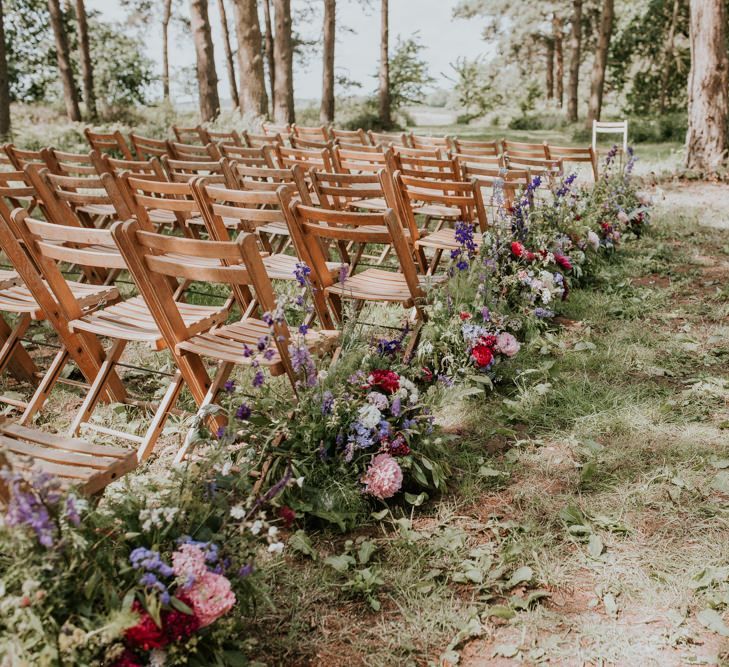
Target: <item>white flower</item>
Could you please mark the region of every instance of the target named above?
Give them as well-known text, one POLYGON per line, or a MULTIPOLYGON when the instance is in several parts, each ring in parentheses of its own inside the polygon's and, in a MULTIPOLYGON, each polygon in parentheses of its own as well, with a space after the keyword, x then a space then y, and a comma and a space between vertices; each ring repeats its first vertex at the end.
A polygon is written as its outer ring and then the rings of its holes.
POLYGON ((301 476, 295 480, 296 485, 300 488, 302 488, 305 480, 304 476, 301 476))
POLYGON ((226 461, 226 462, 223 466, 221 472, 222 476, 227 476, 232 468, 232 462, 230 461, 226 461))
POLYGON ((275 554, 281 554, 284 548, 284 544, 281 542, 275 542, 268 545, 268 552, 275 554))
POLYGON ((261 531, 263 527, 263 522, 260 520, 256 520, 251 526, 250 530, 253 535, 258 535, 261 531))
POLYGON ((594 250, 598 250, 600 246, 600 240, 598 235, 594 231, 590 230, 587 234, 587 239, 588 243, 592 246, 594 250))
POLYGON ((150 652, 149 663, 150 667, 163 667, 167 664, 166 659, 166 652, 160 649, 155 649, 150 652))
POLYGON ((235 519, 242 519, 246 516, 246 511, 241 505, 237 505, 230 508, 230 515, 235 519))
POLYGON ((268 537, 274 539, 278 533, 279 531, 278 527, 274 526, 270 526, 268 530, 268 537))
POLYGON ((545 304, 549 304, 552 300, 552 296, 551 292, 547 289, 543 289, 541 293, 541 298, 543 303, 545 304))
POLYGON ((365 428, 372 429, 376 428, 379 424, 382 418, 381 412, 374 405, 368 404, 361 407, 358 412, 358 419, 365 428))

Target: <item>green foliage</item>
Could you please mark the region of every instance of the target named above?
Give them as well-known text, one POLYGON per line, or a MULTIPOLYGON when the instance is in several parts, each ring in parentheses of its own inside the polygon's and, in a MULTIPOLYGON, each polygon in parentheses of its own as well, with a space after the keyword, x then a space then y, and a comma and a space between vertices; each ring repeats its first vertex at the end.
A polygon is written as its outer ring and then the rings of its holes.
POLYGON ((492 88, 497 74, 492 71, 491 76, 487 76, 481 56, 470 60, 464 57, 459 57, 450 66, 455 73, 454 88, 459 104, 465 111, 458 118, 458 123, 466 123, 475 118, 482 116, 488 111, 494 108, 503 101, 502 96, 492 88))
POLYGON ((396 111, 407 104, 419 104, 425 96, 427 88, 435 81, 428 71, 427 63, 422 57, 422 52, 425 47, 419 40, 419 36, 416 32, 412 37, 402 40, 399 36, 394 52, 389 61, 390 91, 391 110, 396 111))

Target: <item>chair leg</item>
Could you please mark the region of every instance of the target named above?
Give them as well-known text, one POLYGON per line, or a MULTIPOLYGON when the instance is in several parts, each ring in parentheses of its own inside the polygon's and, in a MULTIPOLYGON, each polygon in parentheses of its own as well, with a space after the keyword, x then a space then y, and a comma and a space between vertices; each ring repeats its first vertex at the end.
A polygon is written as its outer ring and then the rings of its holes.
POLYGON ((29 402, 19 421, 20 425, 26 425, 43 406, 60 376, 69 358, 69 352, 64 346, 56 355, 29 402))
POLYGON ((151 454, 158 438, 171 411, 175 404, 184 385, 184 381, 181 372, 178 370, 171 381, 146 433, 137 453, 137 458, 139 462, 146 460, 151 454))
POLYGON ((422 330, 423 322, 418 320, 411 333, 411 338, 404 352, 403 359, 404 363, 409 363, 417 346, 422 330))
POLYGON ((0 317, 0 339, 2 343, 0 347, 0 374, 8 368, 13 375, 20 381, 26 381, 34 384, 36 380, 36 373, 38 369, 28 353, 22 345, 21 340, 31 323, 30 315, 22 315, 13 329, 0 317))
POLYGON ((99 370, 98 375, 94 379, 78 413, 74 419, 68 433, 72 437, 78 435, 81 425, 88 420, 100 399, 105 386, 114 368, 126 346, 127 341, 120 340, 116 340, 113 344, 99 370))

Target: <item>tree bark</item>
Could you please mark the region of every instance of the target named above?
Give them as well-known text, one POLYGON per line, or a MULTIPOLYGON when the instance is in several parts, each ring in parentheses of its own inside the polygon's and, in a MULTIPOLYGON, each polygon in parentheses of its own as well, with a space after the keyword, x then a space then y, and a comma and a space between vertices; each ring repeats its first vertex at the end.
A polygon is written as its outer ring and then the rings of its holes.
POLYGON ((323 63, 322 96, 320 112, 320 121, 324 124, 333 122, 335 109, 334 84, 335 42, 336 10, 336 0, 324 0, 323 41, 323 63))
POLYGON ((391 102, 389 84, 389 0, 381 0, 381 17, 380 50, 379 85, 379 111, 380 121, 384 128, 388 128, 392 126, 391 111, 391 102))
POLYGON ((270 0, 263 0, 265 31, 265 36, 264 47, 268 72, 270 99, 271 115, 272 117, 275 103, 275 73, 274 50, 274 40, 271 17, 270 6, 270 0))
POLYGON ((215 66, 210 24, 208 14, 208 0, 190 0, 191 25, 196 53, 196 66, 199 94, 199 104, 202 121, 211 121, 219 114, 220 105, 217 87, 218 80, 215 66))
POLYGON ((225 0, 218 0, 218 7, 221 24, 224 50, 226 61, 226 68, 229 84, 231 99, 234 108, 239 108, 240 106, 237 84, 236 85, 235 67, 231 45, 225 5, 225 0))
POLYGON ((293 50, 291 26, 291 15, 290 0, 274 0, 275 20, 274 59, 276 73, 274 111, 274 120, 279 123, 295 123, 293 78, 293 50))
POLYGON ((607 59, 613 25, 614 9, 614 0, 604 0, 600 20, 600 27, 596 52, 592 70, 591 89, 588 110, 587 124, 591 125, 593 120, 600 120, 602 106, 607 59))
POLYGON ((73 121, 81 121, 77 92, 70 61, 68 42, 63 23, 63 17, 59 0, 48 0, 49 14, 55 40, 57 63, 64 93, 64 101, 68 118, 73 121))
POLYGON ((162 71, 163 99, 169 102, 170 94, 169 58, 168 36, 170 19, 171 21, 172 0, 165 0, 163 12, 162 25, 162 71))
POLYGON ((96 103, 93 79, 93 67, 91 58, 87 19, 84 0, 76 0, 76 14, 78 29, 78 43, 85 105, 88 118, 92 120, 96 119, 97 115, 96 103))
POLYGON ((265 83, 262 50, 262 39, 257 9, 257 0, 235 0, 234 6, 236 18, 236 31, 238 42, 238 59, 240 79, 240 99, 242 111, 262 116, 266 116, 268 112, 268 104, 265 83))
POLYGON ((688 127, 686 145, 686 164, 687 168, 709 173, 715 173, 726 159, 728 146, 727 125, 729 110, 729 59, 726 46, 726 8, 723 0, 690 0, 690 37, 691 67, 688 84, 688 127))
POLYGON ((560 109, 563 105, 564 91, 564 65, 563 42, 563 20, 556 16, 553 19, 553 29, 554 51, 555 63, 556 97, 560 109))
POLYGON ((571 21, 570 44, 570 52, 569 75, 567 97, 567 117, 569 121, 574 122, 578 121, 578 103, 579 71, 581 59, 582 29, 582 0, 573 0, 573 11, 571 21))
POLYGON ((554 40, 547 36, 546 41, 546 96, 547 100, 552 100, 554 97, 554 55, 555 57, 554 40))
POLYGON ((666 41, 666 45, 663 56, 660 94, 659 103, 659 111, 664 114, 666 107, 666 101, 668 85, 670 74, 670 68, 674 55, 675 35, 680 5, 680 0, 674 0, 668 37, 666 41))
POLYGON ((2 0, 0 0, 0 141, 6 142, 9 139, 11 127, 10 104, 9 77, 8 74, 4 27, 4 14, 2 0))

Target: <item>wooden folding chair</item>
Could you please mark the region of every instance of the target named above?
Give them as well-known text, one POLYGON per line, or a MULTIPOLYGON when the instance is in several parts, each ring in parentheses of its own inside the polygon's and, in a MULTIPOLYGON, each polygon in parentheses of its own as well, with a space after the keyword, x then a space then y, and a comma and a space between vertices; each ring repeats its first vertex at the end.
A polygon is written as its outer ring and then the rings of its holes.
MULTIPOLYGON (((21 281, 19 285, 0 289, 0 311, 14 314, 17 318, 12 328, 0 318, 3 342, 0 352, 0 373, 7 369, 13 371, 13 365, 22 369, 26 380, 36 387, 32 397, 28 402, 5 397, 0 399, 23 411, 20 423, 26 425, 43 405, 54 387, 61 379, 61 373, 69 360, 73 361, 90 384, 100 371, 104 356, 103 349, 95 337, 71 331, 69 316, 51 290, 51 283, 43 278, 39 270, 44 261, 36 253, 32 238, 27 235, 24 222, 29 216, 24 209, 16 209, 8 218, 7 207, 0 208, 0 243, 21 281), (55 331, 60 345, 55 357, 44 374, 40 373, 21 343, 25 333, 32 322, 47 321, 55 331)), ((118 299, 119 295, 115 287, 69 281, 59 274, 54 274, 51 280, 62 281, 64 289, 76 303, 80 313, 88 313, 118 299)), ((114 377, 103 395, 106 399, 125 400, 124 388, 114 377)))
POLYGON ((451 159, 455 159, 458 165, 461 169, 467 164, 482 168, 487 168, 498 169, 504 167, 505 163, 503 154, 493 155, 476 155, 451 152, 449 155, 451 159))
POLYGON ((563 168, 565 163, 590 163, 594 181, 598 180, 598 166, 597 155, 595 151, 591 146, 585 147, 574 147, 558 146, 547 144, 546 149, 548 159, 557 160, 561 160, 563 168))
POLYGON ((414 216, 424 209, 434 211, 439 210, 458 211, 458 222, 471 225, 473 229, 473 241, 476 248, 480 247, 482 235, 487 229, 488 222, 480 187, 475 179, 469 182, 436 180, 420 177, 405 175, 399 171, 394 174, 395 197, 387 202, 396 207, 405 226, 410 232, 412 242, 417 250, 428 249, 433 253, 426 272, 434 274, 444 251, 453 251, 462 250, 462 244, 457 237, 457 229, 449 228, 441 228, 433 232, 419 229, 414 216))
MULTIPOLYGON (((110 231, 99 229, 92 230, 58 225, 31 219, 23 211, 21 216, 13 216, 17 225, 23 228, 41 264, 44 276, 69 321, 69 331, 110 339, 112 343, 69 429, 69 436, 74 437, 84 428, 137 443, 139 460, 148 457, 182 388, 182 375, 175 373, 161 401, 150 403, 127 398, 124 402, 153 410, 154 414, 144 436, 125 433, 94 422, 89 421, 99 401, 107 390, 117 368, 125 367, 120 358, 128 344, 133 342, 147 344, 154 350, 163 350, 167 344, 142 296, 130 298, 86 313, 83 301, 70 290, 61 272, 61 265, 67 262, 109 271, 127 269, 126 261, 119 252, 111 253, 98 249, 117 246, 110 231)), ((202 332, 224 322, 228 314, 227 305, 220 307, 195 305, 182 303, 178 305, 180 315, 191 332, 202 332)), ((188 270, 205 272, 206 263, 191 258, 187 263, 188 270)))
POLYGON ((529 170, 532 176, 539 176, 545 179, 543 185, 546 187, 551 185, 555 179, 563 174, 563 163, 561 159, 519 157, 513 156, 507 152, 504 155, 505 164, 509 170, 529 170))
POLYGON ((97 151, 102 154, 109 153, 116 157, 127 160, 133 160, 132 152, 125 138, 118 130, 107 133, 93 131, 89 128, 85 128, 84 133, 89 144, 92 150, 97 151))
POLYGON ((476 163, 466 163, 460 165, 463 179, 467 181, 476 180, 480 188, 489 192, 488 198, 483 202, 487 208, 498 209, 501 205, 507 210, 512 207, 519 191, 527 188, 532 179, 529 170, 497 168, 486 166, 482 166, 476 163))
POLYGON ((326 143, 330 142, 330 135, 327 126, 323 125, 317 126, 303 126, 295 124, 291 127, 293 137, 303 140, 316 141, 326 143))
POLYGON ((380 144, 384 146, 410 146, 408 135, 404 132, 398 133, 390 133, 376 132, 369 130, 367 134, 372 145, 376 145, 380 144))
POLYGON ((220 150, 215 144, 211 143, 196 145, 198 144, 186 144, 169 141, 169 156, 177 160, 202 161, 219 160, 221 156, 220 150))
POLYGON ((424 149, 420 148, 415 148, 408 146, 400 146, 392 143, 391 147, 394 153, 398 156, 410 158, 437 159, 444 159, 444 151, 438 148, 428 148, 424 149))
POLYGON ((292 127, 287 124, 279 124, 264 122, 262 125, 263 134, 274 137, 278 136, 282 141, 288 141, 292 134, 292 127))
POLYGON ((25 166, 29 164, 39 164, 47 167, 47 163, 41 150, 27 150, 18 148, 12 144, 5 144, 3 148, 16 170, 20 171, 24 170, 25 166))
POLYGON ((221 184, 225 182, 224 159, 215 160, 200 161, 178 160, 163 156, 161 162, 171 182, 187 182, 192 178, 198 176, 207 176, 212 182, 221 184))
POLYGON ((11 160, 8 154, 3 150, 0 153, 0 171, 17 171, 17 168, 11 160))
POLYGON ((354 130, 349 130, 339 129, 332 127, 330 130, 330 134, 335 143, 339 144, 343 142, 352 145, 359 145, 366 146, 371 145, 365 131, 361 128, 354 130))
POLYGON ((273 154, 277 167, 282 168, 290 168, 295 165, 299 165, 308 172, 309 168, 314 168, 321 169, 325 171, 332 171, 333 164, 330 150, 326 148, 318 150, 299 149, 284 147, 280 145, 273 146, 273 154))
POLYGON ((382 168, 394 167, 394 153, 391 148, 358 146, 355 150, 344 148, 340 145, 335 145, 332 154, 332 161, 335 170, 340 173, 378 173, 382 168))
POLYGON ((425 135, 417 135, 412 132, 409 135, 409 142, 412 147, 416 149, 430 150, 434 148, 439 150, 442 153, 447 153, 451 148, 451 144, 452 138, 447 135, 442 137, 425 135))
POLYGON ((326 149, 331 150, 333 143, 330 141, 325 141, 305 139, 292 135, 290 142, 292 148, 311 150, 319 150, 326 149))
POLYGON ((622 147, 623 153, 627 152, 628 144, 628 120, 614 122, 593 120, 592 125, 592 149, 597 154, 597 134, 618 134, 622 135, 622 147))
MULTIPOLYGON (((291 200, 289 191, 281 189, 282 207, 286 211, 292 235, 305 263, 312 269, 313 298, 319 320, 327 327, 332 326, 329 305, 337 323, 342 321, 341 299, 353 300, 360 307, 365 304, 378 302, 395 303, 413 311, 410 318, 419 324, 425 320, 423 286, 414 263, 411 248, 406 239, 400 221, 392 208, 380 213, 349 212, 308 206, 291 200), (343 278, 332 275, 327 266, 324 246, 331 241, 350 243, 392 245, 399 264, 399 271, 390 271, 380 268, 369 268, 343 278)), ((392 188, 383 169, 380 175, 385 188, 392 188)), ((418 335, 413 335, 408 353, 414 346, 418 335)))
POLYGON ((216 131, 207 129, 205 130, 208 141, 220 146, 236 146, 243 147, 245 144, 239 133, 235 130, 225 131, 216 131))
POLYGON ((519 142, 508 140, 504 138, 502 144, 504 153, 508 153, 512 158, 547 159, 546 141, 541 143, 519 142))
POLYGON ((200 125, 192 127, 187 127, 175 125, 172 125, 172 130, 178 143, 186 144, 208 144, 211 140, 208 135, 208 132, 200 125))
MULTIPOLYGON (((142 231, 137 221, 128 221, 114 226, 113 233, 142 295, 146 299, 184 380, 194 399, 201 408, 214 402, 235 366, 250 366, 254 361, 273 375, 286 374, 296 392, 297 377, 289 352, 290 334, 285 319, 275 319, 271 326, 249 315, 239 321, 200 331, 185 321, 182 305, 174 301, 174 280, 186 281, 192 280, 238 286, 252 291, 261 311, 273 315, 277 307, 273 289, 260 256, 255 235, 243 233, 233 242, 209 241, 176 238, 142 231), (263 336, 270 336, 272 354, 255 356, 251 354, 263 336), (201 257, 216 258, 221 265, 191 270, 191 263, 201 257), (219 367, 211 383, 202 359, 216 362, 219 367)), ((334 347, 338 340, 338 331, 311 331, 306 335, 305 344, 310 352, 320 354, 334 347)), ((187 452, 183 447, 176 459, 181 460, 187 452)))
POLYGON ((257 134, 244 131, 241 136, 244 142, 244 145, 250 148, 260 148, 266 146, 277 144, 283 145, 284 141, 281 135, 277 133, 263 134, 257 134))
POLYGON ((137 159, 144 160, 154 157, 158 158, 171 152, 167 141, 143 136, 135 133, 129 133, 130 141, 134 149, 137 159))
MULTIPOLYGON (((205 179, 197 179, 191 184, 211 240, 230 241, 230 232, 259 233, 263 246, 267 253, 263 258, 263 264, 270 280, 295 281, 294 271, 299 261, 299 257, 274 250, 266 237, 272 229, 276 230, 281 226, 287 226, 286 218, 280 207, 280 200, 276 191, 268 190, 235 190, 208 184, 205 179)), ((338 273, 342 262, 331 262, 329 268, 334 273, 338 273)))
POLYGON ((239 164, 250 166, 263 167, 273 167, 274 163, 274 159, 269 145, 257 147, 240 146, 220 144, 219 147, 222 156, 239 164))
POLYGON ((501 149, 498 141, 482 141, 461 139, 455 136, 451 142, 452 152, 456 154, 490 157, 498 157, 501 153, 501 149))

